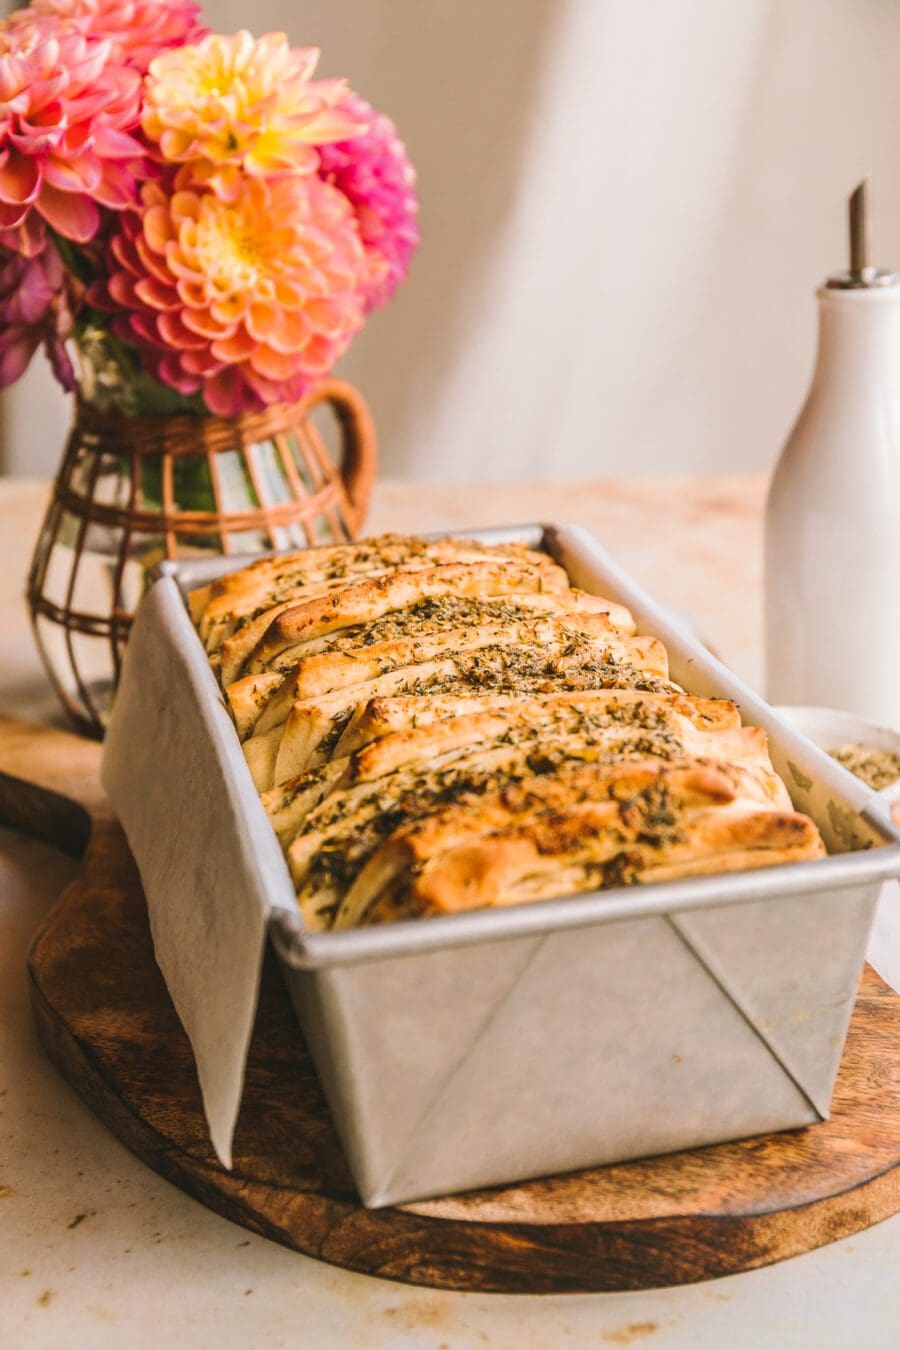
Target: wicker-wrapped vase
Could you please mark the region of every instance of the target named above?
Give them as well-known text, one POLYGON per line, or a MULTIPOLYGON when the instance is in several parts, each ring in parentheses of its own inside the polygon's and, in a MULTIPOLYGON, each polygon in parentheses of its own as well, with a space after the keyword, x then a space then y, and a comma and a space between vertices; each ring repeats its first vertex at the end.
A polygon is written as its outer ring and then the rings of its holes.
POLYGON ((373 425, 362 397, 348 383, 329 379, 297 405, 281 405, 234 419, 196 416, 128 417, 80 403, 35 552, 27 590, 38 646, 57 692, 73 722, 92 735, 103 734, 133 613, 159 560, 213 554, 249 554, 354 538, 362 525, 375 475, 377 452, 373 425), (316 422, 328 410, 341 438, 337 466, 329 454, 327 439, 329 428, 316 422))

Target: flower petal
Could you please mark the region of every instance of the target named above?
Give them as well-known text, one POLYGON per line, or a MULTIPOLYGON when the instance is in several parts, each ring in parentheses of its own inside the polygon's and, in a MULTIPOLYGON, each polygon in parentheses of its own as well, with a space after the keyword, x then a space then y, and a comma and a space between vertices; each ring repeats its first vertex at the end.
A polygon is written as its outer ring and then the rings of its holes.
POLYGON ((37 161, 13 149, 9 149, 4 153, 0 167, 0 202, 17 205, 31 204, 37 196, 41 185, 41 171, 37 161))
POLYGON ((40 342, 40 334, 33 330, 16 329, 3 332, 0 336, 0 387, 7 387, 13 383, 23 374, 40 342))
POLYGON ((251 394, 248 399, 248 392, 235 367, 228 367, 225 371, 221 372, 205 382, 203 389, 204 402, 212 413, 219 416, 232 417, 240 415, 243 411, 255 411, 263 404, 251 394))
POLYGON ((27 219, 32 209, 29 205, 16 206, 11 204, 0 202, 0 232, 9 232, 17 230, 19 227, 26 228, 27 219))
POLYGON ((83 153, 76 158, 69 160, 61 159, 51 154, 44 157, 42 161, 44 181, 63 192, 85 193, 95 191, 101 180, 102 171, 99 159, 91 153, 83 153))

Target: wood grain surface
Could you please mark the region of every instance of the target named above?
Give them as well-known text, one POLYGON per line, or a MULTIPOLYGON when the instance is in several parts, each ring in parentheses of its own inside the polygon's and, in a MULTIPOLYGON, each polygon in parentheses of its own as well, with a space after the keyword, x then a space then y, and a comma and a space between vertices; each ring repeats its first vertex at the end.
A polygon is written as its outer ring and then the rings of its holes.
POLYGON ((53 1062, 107 1126, 148 1165, 216 1211, 249 1229, 338 1266, 396 1280, 448 1289, 506 1292, 573 1292, 635 1289, 711 1279, 784 1259, 864 1228, 900 1209, 900 1001, 871 970, 865 971, 829 1122, 807 1129, 393 1209, 366 1211, 358 1201, 307 1051, 274 962, 266 964, 231 1174, 218 1165, 208 1141, 191 1052, 155 963, 139 879, 123 836, 97 783, 98 746, 65 733, 0 719, 0 817, 78 853, 88 838, 81 877, 63 895, 35 940, 29 963, 34 1013, 42 1043, 53 1062))

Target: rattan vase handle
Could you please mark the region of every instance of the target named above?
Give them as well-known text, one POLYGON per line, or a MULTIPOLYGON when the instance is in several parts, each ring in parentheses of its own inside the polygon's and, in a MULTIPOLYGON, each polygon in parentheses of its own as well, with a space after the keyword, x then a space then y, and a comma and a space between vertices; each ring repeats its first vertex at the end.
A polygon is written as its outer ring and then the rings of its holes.
POLYGON ((322 382, 303 402, 302 411, 307 414, 323 404, 329 404, 340 424, 342 439, 341 459, 338 468, 346 496, 347 525, 354 536, 361 528, 366 516, 375 479, 378 459, 377 439, 373 420, 367 404, 359 392, 348 382, 336 379, 330 379, 322 382))

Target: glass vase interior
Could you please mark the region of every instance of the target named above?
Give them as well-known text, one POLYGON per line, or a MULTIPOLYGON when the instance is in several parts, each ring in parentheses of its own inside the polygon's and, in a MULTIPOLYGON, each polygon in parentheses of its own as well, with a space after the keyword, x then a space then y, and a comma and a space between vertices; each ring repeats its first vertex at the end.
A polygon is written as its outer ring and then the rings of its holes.
POLYGON ((353 387, 332 379, 299 404, 230 420, 192 415, 132 417, 80 401, 32 563, 28 592, 36 638, 48 673, 68 714, 81 730, 101 737, 108 718, 132 616, 161 560, 219 554, 246 555, 349 540, 359 529, 374 474, 375 438, 366 406, 353 387), (336 469, 330 447, 337 431, 342 471, 336 469), (324 424, 319 414, 329 407, 333 415, 324 424))

